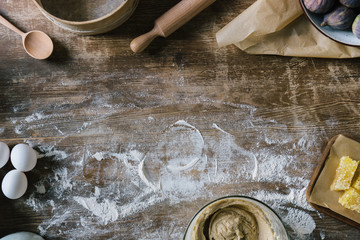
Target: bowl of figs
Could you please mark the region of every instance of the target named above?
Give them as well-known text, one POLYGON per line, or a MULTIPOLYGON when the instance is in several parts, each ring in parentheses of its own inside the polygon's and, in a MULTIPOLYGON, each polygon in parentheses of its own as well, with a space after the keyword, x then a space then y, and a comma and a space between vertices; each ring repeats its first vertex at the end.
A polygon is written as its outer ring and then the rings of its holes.
POLYGON ((360 0, 299 0, 302 7, 306 15, 312 24, 322 33, 333 40, 346 45, 360 47, 360 0))

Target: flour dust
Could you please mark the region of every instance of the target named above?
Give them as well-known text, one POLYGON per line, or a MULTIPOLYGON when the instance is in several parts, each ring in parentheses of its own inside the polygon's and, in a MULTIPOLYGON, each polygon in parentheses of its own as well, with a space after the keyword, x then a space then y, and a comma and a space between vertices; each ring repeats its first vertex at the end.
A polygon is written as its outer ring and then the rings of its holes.
MULTIPOLYGON (((305 169, 310 174, 314 166, 302 164, 297 158, 312 154, 319 148, 316 144, 316 138, 310 135, 303 135, 295 139, 289 134, 287 128, 273 120, 266 121, 254 117, 255 108, 248 106, 246 110, 250 117, 238 123, 238 129, 253 129, 252 134, 248 134, 242 139, 237 138, 218 123, 211 123, 205 130, 200 130, 189 121, 179 120, 164 129, 151 149, 144 149, 140 143, 130 143, 119 148, 116 142, 103 146, 91 146, 75 149, 59 149, 55 145, 46 145, 35 140, 27 142, 39 150, 39 164, 48 173, 46 178, 40 179, 35 183, 33 191, 26 200, 26 204, 40 214, 51 209, 51 218, 39 224, 39 230, 42 235, 50 237, 68 236, 71 234, 75 238, 88 237, 90 232, 95 237, 105 236, 115 226, 126 218, 150 211, 157 206, 164 204, 175 207, 179 204, 187 204, 196 200, 209 201, 221 196, 234 194, 251 196, 265 202, 279 214, 291 236, 297 239, 307 239, 316 227, 313 211, 306 201, 305 194, 309 176, 299 169, 305 169), (274 185, 276 190, 266 191, 260 187, 269 184, 274 185), (278 149, 287 149, 284 153, 278 149), (273 132, 274 127, 279 131, 273 132), (247 141, 254 144, 246 144, 247 141)), ((174 226, 169 235, 181 238, 186 226, 178 227, 175 219, 170 219, 169 225, 174 226)), ((25 119, 25 123, 48 118, 42 114, 35 114, 25 119)), ((158 227, 159 232, 145 233, 149 240, 153 236, 167 236, 165 230, 158 227)), ((91 131, 91 125, 84 123, 76 131, 91 131)), ((147 121, 151 124, 156 120, 150 116, 147 121)))

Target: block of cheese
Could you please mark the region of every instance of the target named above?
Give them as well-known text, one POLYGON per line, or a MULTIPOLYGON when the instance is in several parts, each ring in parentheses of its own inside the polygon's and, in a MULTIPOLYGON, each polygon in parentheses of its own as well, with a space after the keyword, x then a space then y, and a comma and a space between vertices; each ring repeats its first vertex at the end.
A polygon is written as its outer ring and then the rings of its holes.
POLYGON ((346 208, 352 210, 354 210, 360 213, 360 192, 357 190, 351 187, 343 193, 339 199, 339 203, 346 208))
POLYGON ((351 158, 347 156, 343 156, 340 160, 339 163, 338 168, 337 166, 335 177, 330 187, 331 190, 338 190, 336 191, 342 190, 346 190, 350 188, 351 183, 359 162, 351 159, 351 158))

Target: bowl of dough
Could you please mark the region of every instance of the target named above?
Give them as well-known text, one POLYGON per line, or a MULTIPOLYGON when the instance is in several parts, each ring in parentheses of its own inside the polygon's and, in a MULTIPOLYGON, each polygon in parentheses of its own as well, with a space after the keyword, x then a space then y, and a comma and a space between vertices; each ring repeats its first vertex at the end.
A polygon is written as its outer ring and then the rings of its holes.
POLYGON ((282 221, 278 215, 268 206, 264 203, 256 199, 245 196, 226 196, 208 203, 199 210, 193 217, 188 225, 184 236, 184 240, 196 240, 219 239, 249 239, 270 240, 275 239, 288 240, 290 239, 282 221))
POLYGON ((335 41, 346 45, 358 47, 360 46, 360 0, 299 0, 301 6, 305 14, 314 27, 323 34, 329 38, 335 41))
POLYGON ((51 21, 60 27, 71 32, 83 35, 93 35, 107 32, 116 28, 126 21, 132 14, 137 6, 139 0, 61 0, 32 0, 35 4, 44 15, 51 21))

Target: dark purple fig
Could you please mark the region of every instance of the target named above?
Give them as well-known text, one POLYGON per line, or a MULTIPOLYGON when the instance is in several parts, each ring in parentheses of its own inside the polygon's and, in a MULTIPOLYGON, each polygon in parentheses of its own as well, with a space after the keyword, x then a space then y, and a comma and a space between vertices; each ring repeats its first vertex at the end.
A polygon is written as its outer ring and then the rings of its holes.
POLYGON ((360 39, 360 13, 355 19, 352 25, 352 31, 356 37, 360 39))
POLYGON ((323 23, 322 21, 321 26, 325 26, 327 25, 334 29, 344 30, 350 28, 356 16, 356 12, 353 9, 340 5, 331 12, 325 15, 324 18, 323 23))
POLYGON ((336 1, 337 0, 304 0, 304 4, 306 8, 310 11, 314 13, 319 13, 319 14, 328 12, 334 5, 336 1))
POLYGON ((339 0, 340 3, 345 6, 351 8, 355 8, 360 7, 360 0, 339 0))

